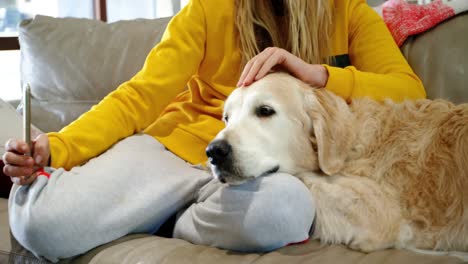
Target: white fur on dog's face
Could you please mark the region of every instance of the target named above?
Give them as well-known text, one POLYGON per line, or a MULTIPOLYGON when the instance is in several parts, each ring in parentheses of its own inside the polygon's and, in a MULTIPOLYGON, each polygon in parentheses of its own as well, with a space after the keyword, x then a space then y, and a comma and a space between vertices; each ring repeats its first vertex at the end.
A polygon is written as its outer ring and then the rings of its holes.
POLYGON ((269 75, 247 87, 238 88, 228 97, 224 109, 224 119, 227 125, 216 137, 213 141, 224 140, 232 147, 232 160, 228 166, 210 165, 215 176, 222 181, 231 184, 239 184, 250 178, 254 178, 266 174, 277 171, 295 174, 304 171, 318 170, 317 155, 312 146, 310 139, 310 134, 312 130, 312 123, 304 108, 303 89, 313 89, 305 86, 294 78, 283 74, 269 75))

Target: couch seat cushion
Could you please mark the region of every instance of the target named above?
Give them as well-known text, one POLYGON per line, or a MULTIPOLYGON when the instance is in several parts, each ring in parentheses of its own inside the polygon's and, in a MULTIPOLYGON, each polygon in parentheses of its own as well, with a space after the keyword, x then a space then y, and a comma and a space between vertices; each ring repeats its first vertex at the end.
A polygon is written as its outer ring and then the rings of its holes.
POLYGON ((205 246, 195 245, 185 241, 177 239, 172 239, 153 236, 128 241, 108 248, 102 251, 94 257, 90 263, 198 263, 202 264, 233 263, 276 263, 281 264, 286 263, 290 264, 297 263, 358 263, 363 264, 370 263, 407 263, 411 264, 418 263, 462 263, 462 261, 454 257, 442 256, 431 256, 419 254, 404 250, 388 250, 380 251, 368 254, 350 250, 343 246, 338 245, 330 246, 321 245, 318 241, 311 241, 305 244, 289 246, 266 254, 250 254, 233 252, 205 246))

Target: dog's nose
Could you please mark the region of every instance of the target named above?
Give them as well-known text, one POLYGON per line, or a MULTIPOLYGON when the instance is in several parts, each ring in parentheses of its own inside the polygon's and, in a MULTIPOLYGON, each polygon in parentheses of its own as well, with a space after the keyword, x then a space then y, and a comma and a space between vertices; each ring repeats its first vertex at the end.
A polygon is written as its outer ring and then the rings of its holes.
POLYGON ((230 156, 232 152, 232 148, 230 144, 225 140, 217 140, 212 142, 211 142, 206 149, 206 154, 213 165, 219 165, 226 161, 226 159, 230 156))

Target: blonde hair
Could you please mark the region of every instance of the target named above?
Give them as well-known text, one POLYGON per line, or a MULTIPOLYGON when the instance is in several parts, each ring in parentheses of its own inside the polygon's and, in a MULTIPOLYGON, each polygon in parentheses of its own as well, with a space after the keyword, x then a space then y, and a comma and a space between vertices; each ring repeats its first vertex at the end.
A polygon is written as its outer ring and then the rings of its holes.
POLYGON ((330 51, 332 15, 332 7, 330 0, 236 0, 236 25, 239 35, 242 55, 244 64, 251 59, 265 48, 271 46, 282 48, 290 52, 296 56, 311 64, 326 63, 330 63, 330 51), (284 6, 273 6, 280 4, 284 6), (278 2, 273 4, 272 1, 278 2))

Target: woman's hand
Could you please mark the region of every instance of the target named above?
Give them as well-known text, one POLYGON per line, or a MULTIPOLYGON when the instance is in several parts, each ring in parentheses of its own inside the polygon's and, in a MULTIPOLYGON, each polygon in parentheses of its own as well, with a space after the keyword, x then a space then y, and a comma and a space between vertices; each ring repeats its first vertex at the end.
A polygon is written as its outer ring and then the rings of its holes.
POLYGON ((50 152, 48 136, 45 134, 40 134, 32 143, 32 158, 23 154, 30 152, 28 144, 22 140, 12 139, 8 140, 5 146, 6 152, 3 154, 2 159, 5 164, 3 171, 5 175, 10 176, 12 181, 17 184, 24 185, 28 185, 35 181, 37 175, 34 173, 40 168, 48 165, 50 156, 50 152))
POLYGON ((238 83, 237 86, 247 86, 262 78, 275 68, 279 67, 279 68, 287 71, 297 78, 315 87, 324 87, 328 80, 328 72, 324 66, 317 64, 309 64, 294 55, 283 49, 275 47, 269 47, 250 60, 245 66, 238 83))

